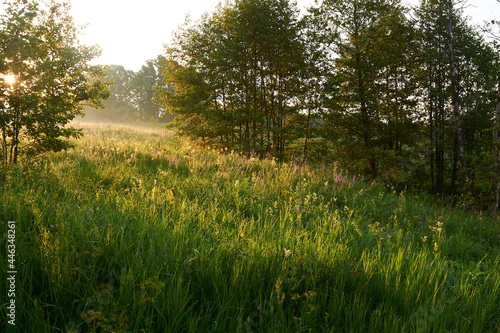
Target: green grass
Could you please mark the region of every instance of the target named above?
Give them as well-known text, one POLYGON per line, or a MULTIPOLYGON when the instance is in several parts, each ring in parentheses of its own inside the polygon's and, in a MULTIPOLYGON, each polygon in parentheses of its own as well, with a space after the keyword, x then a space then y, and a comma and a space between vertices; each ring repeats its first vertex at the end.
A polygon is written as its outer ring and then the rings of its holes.
MULTIPOLYGON (((76 141, 75 149, 48 155, 43 161, 11 169, 3 175, 0 217, 2 260, 0 270, 6 272, 7 221, 17 221, 17 258, 16 332, 406 332, 500 332, 500 223, 492 219, 437 205, 428 198, 402 193, 387 193, 380 185, 364 183, 335 166, 302 167, 299 196, 298 169, 291 163, 242 157, 235 153, 199 149, 156 127, 82 125, 86 136, 76 141)), ((2 303, 0 314, 0 332, 7 326, 6 305, 2 303)), ((6 278, 0 284, 6 290, 6 278)))

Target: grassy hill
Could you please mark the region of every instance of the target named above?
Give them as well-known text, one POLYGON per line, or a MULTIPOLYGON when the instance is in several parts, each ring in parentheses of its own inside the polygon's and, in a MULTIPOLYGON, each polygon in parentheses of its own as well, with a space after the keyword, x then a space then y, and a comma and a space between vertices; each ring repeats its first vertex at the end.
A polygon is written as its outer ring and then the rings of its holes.
MULTIPOLYGON (((302 167, 289 163, 281 164, 272 159, 246 158, 235 153, 196 148, 160 128, 82 124, 85 134, 71 150, 49 155, 42 161, 10 170, 1 179, 1 272, 7 271, 7 221, 16 221, 16 332, 298 332, 500 332, 500 222, 440 205, 428 198, 402 193, 389 193, 381 186, 364 182, 334 166, 302 167)), ((7 326, 6 304, 1 304, 0 331, 7 326)), ((0 284, 5 291, 8 282, 2 278, 0 284)))

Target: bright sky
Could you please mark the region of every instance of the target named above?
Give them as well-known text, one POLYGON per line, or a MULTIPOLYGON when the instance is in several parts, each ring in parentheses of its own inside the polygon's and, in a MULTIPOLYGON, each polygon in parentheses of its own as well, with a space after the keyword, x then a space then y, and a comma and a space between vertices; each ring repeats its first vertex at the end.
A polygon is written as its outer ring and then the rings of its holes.
MULTIPOLYGON (((163 53, 163 45, 170 43, 172 32, 185 21, 187 13, 196 21, 203 13, 214 9, 221 0, 72 0, 72 13, 77 24, 88 24, 81 41, 88 45, 99 45, 103 50, 102 56, 96 62, 103 64, 115 64, 122 65, 127 69, 138 71, 147 59, 152 59, 163 53)), ((496 0, 468 0, 469 6, 465 11, 477 24, 485 20, 500 19, 500 3, 496 0)), ((297 0, 299 8, 309 7, 315 0, 297 0)), ((403 0, 404 3, 417 4, 420 0, 403 0)))
MULTIPOLYGON (((123 65, 126 69, 137 70, 149 59, 155 58, 164 51, 163 45, 170 43, 172 33, 180 24, 184 23, 187 14, 194 21, 198 20, 203 13, 213 11, 219 3, 226 0, 143 0, 139 1, 133 0, 72 0, 72 12, 77 24, 87 24, 86 35, 82 40, 88 45, 98 45, 104 50, 98 62, 104 64, 116 64, 123 65)), ((299 8, 311 5, 315 0, 297 0, 299 8)))

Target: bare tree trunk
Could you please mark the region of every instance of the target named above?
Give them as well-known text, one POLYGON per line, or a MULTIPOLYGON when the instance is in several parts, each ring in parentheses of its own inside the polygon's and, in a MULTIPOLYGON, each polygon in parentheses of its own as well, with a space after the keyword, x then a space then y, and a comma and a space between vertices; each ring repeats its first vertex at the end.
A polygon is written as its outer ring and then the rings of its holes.
POLYGON ((458 158, 457 149, 458 144, 456 139, 455 137, 455 142, 454 151, 452 172, 451 185, 449 192, 450 194, 454 196, 455 194, 455 187, 456 183, 458 166, 457 167, 458 162, 458 158))
POLYGON ((500 79, 499 77, 498 90, 497 103, 495 116, 494 137, 493 160, 493 167, 492 165, 494 176, 494 182, 497 182, 494 186, 495 196, 495 201, 494 212, 499 212, 500 183, 500 179, 499 168, 500 163, 499 142, 499 138, 500 116, 500 79))
POLYGON ((8 163, 8 149, 7 142, 6 129, 4 126, 2 129, 2 136, 1 149, 0 164, 0 168, 6 166, 8 163))
POLYGON ((429 119, 430 125, 430 162, 431 174, 432 192, 434 193, 436 192, 435 171, 434 147, 434 128, 433 101, 431 96, 430 101, 429 119))
POLYGON ((463 139, 460 115, 459 108, 459 100, 455 67, 454 63, 453 52, 452 20, 453 0, 448 0, 449 14, 449 26, 448 30, 449 48, 449 56, 451 76, 452 81, 453 99, 453 105, 454 115, 460 160, 461 164, 462 178, 462 183, 464 187, 465 194, 469 194, 471 189, 470 188, 468 173, 467 161, 464 142, 463 139))

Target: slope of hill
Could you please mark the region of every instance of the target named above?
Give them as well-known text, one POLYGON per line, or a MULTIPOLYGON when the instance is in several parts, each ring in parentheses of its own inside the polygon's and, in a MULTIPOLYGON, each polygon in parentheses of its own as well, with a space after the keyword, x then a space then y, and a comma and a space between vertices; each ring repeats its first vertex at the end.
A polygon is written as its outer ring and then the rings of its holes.
MULTIPOLYGON (((432 203, 430 199, 404 193, 389 193, 377 184, 368 184, 334 166, 302 167, 269 159, 247 158, 235 153, 196 148, 161 129, 113 125, 83 125, 85 135, 73 149, 46 156, 45 160, 11 170, 2 176, 1 237, 1 271, 7 271, 7 221, 16 221, 16 330, 20 332, 248 332, 341 331, 364 332, 491 332, 500 330, 500 226, 498 221, 432 203)), ((1 306, 0 327, 8 327, 6 305, 1 306)), ((3 278, 0 284, 6 291, 7 281, 3 278)))

